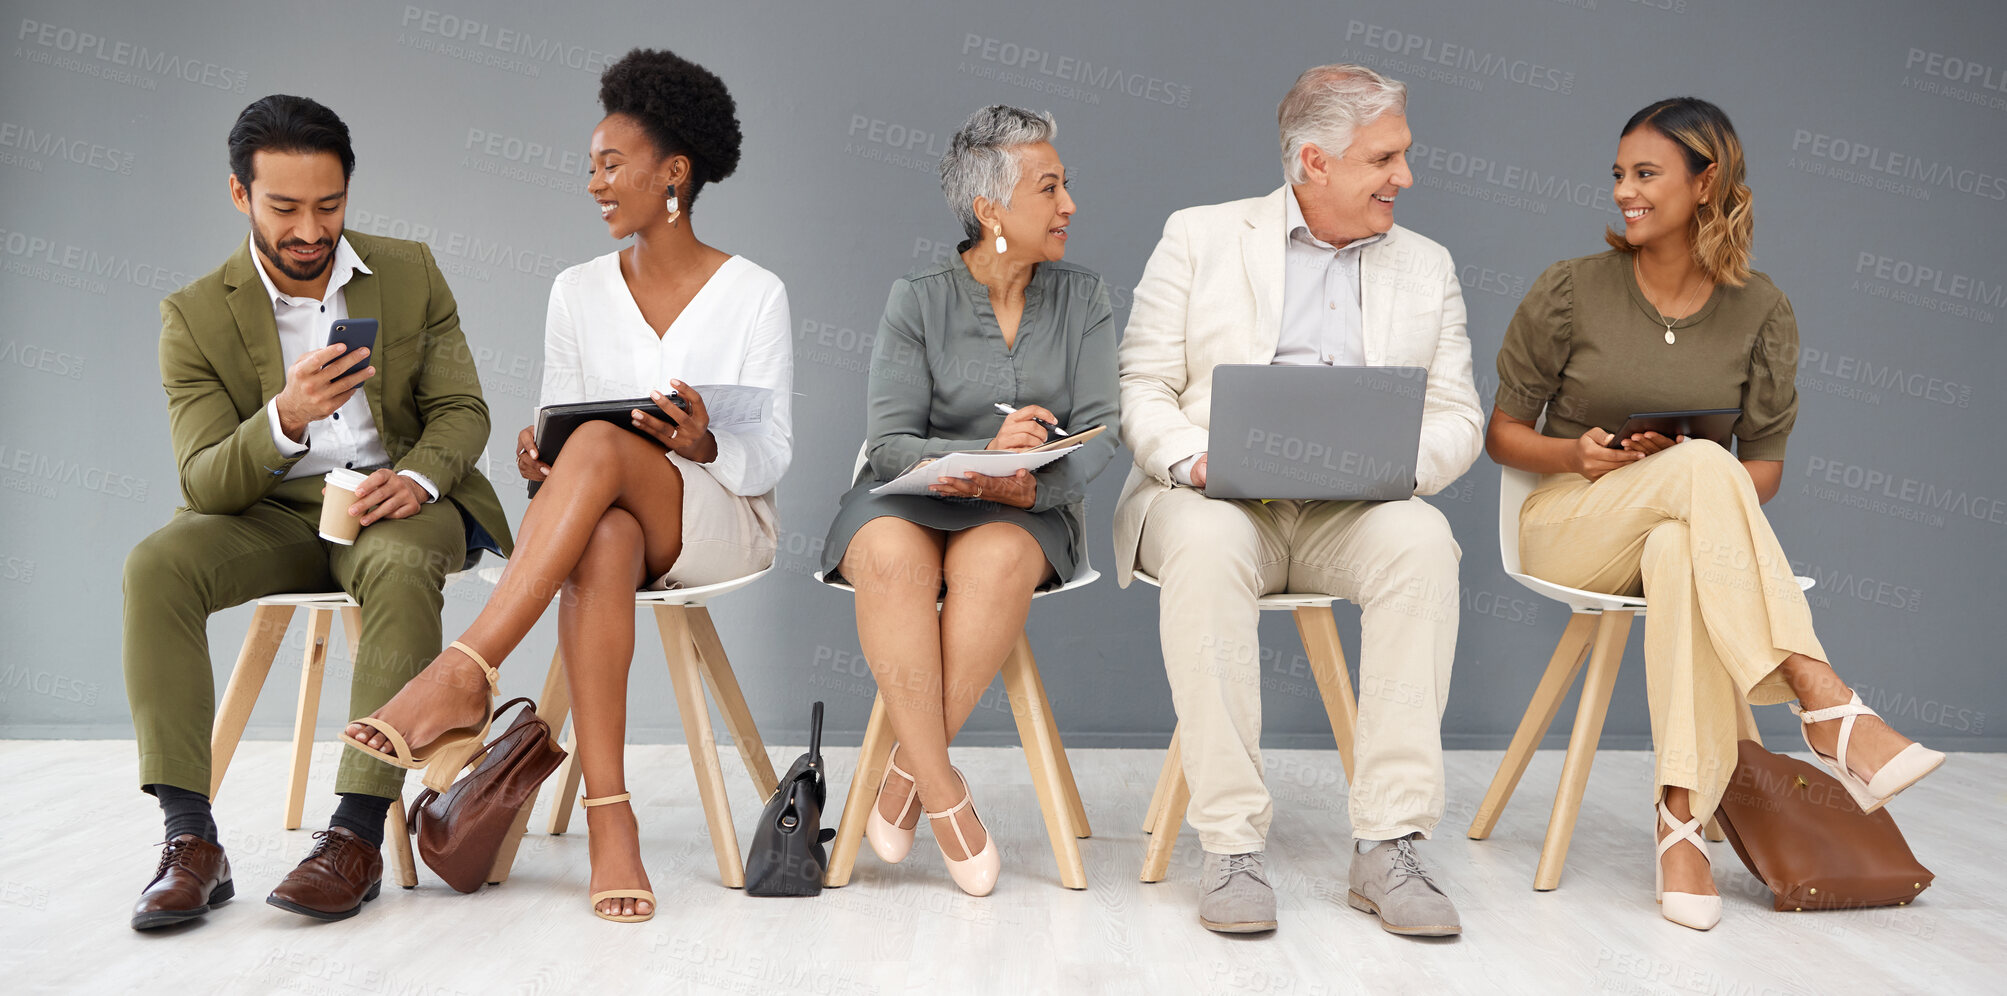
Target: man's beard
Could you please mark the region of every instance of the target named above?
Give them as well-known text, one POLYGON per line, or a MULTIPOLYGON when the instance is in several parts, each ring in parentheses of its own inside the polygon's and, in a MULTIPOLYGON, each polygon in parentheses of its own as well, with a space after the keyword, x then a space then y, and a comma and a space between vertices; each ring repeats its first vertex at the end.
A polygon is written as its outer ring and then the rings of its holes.
POLYGON ((317 279, 329 268, 333 261, 335 241, 328 238, 314 244, 295 238, 284 240, 275 249, 254 220, 251 225, 254 246, 263 256, 268 265, 274 266, 290 279, 298 281, 309 281, 317 279), (293 246, 323 245, 328 248, 318 261, 306 267, 295 265, 283 252, 293 246))

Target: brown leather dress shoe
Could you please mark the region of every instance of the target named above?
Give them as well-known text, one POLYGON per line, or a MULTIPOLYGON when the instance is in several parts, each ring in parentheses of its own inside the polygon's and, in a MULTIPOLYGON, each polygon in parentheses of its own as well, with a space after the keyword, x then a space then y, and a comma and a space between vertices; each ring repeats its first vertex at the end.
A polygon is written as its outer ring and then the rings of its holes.
POLYGON ((288 874, 266 899, 267 903, 279 908, 324 921, 343 920, 358 913, 365 902, 375 899, 380 891, 383 863, 379 847, 371 846, 343 826, 314 833, 317 842, 308 856, 288 874))
POLYGON ((230 868, 221 846, 193 835, 184 834, 165 842, 157 871, 137 902, 131 920, 132 929, 143 930, 175 924, 203 916, 214 906, 233 898, 234 890, 230 868))

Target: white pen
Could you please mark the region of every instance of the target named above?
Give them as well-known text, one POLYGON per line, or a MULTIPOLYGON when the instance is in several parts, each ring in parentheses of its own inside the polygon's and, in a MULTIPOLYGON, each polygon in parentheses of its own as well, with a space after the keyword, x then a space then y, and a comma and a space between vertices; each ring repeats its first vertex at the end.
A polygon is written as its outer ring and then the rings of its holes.
MULTIPOLYGON (((1062 437, 1070 435, 1068 431, 1051 422, 1032 415, 1031 420, 1056 435, 1062 437)), ((1007 415, 1014 414, 1017 409, 1003 403, 995 403, 994 408, 1001 413, 1007 415)))

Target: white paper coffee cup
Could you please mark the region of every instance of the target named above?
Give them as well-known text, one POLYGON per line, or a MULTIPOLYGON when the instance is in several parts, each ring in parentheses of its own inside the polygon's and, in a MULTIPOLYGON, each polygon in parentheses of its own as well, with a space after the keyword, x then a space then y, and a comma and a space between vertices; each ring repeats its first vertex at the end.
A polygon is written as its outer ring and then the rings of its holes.
POLYGON ((341 545, 353 545, 362 527, 361 518, 348 514, 348 508, 355 502, 355 490, 367 479, 367 475, 347 468, 335 468, 324 476, 325 496, 318 529, 321 539, 341 545))

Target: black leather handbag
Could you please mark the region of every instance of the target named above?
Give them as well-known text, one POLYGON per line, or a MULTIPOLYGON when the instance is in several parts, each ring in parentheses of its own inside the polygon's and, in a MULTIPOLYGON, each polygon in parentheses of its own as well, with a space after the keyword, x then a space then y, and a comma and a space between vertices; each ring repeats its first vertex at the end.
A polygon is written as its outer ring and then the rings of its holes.
POLYGON ((747 861, 745 893, 754 896, 816 896, 821 892, 827 859, 825 844, 837 834, 834 829, 821 829, 820 818, 826 799, 826 785, 820 748, 823 702, 817 700, 812 708, 809 750, 795 760, 764 807, 747 861))

